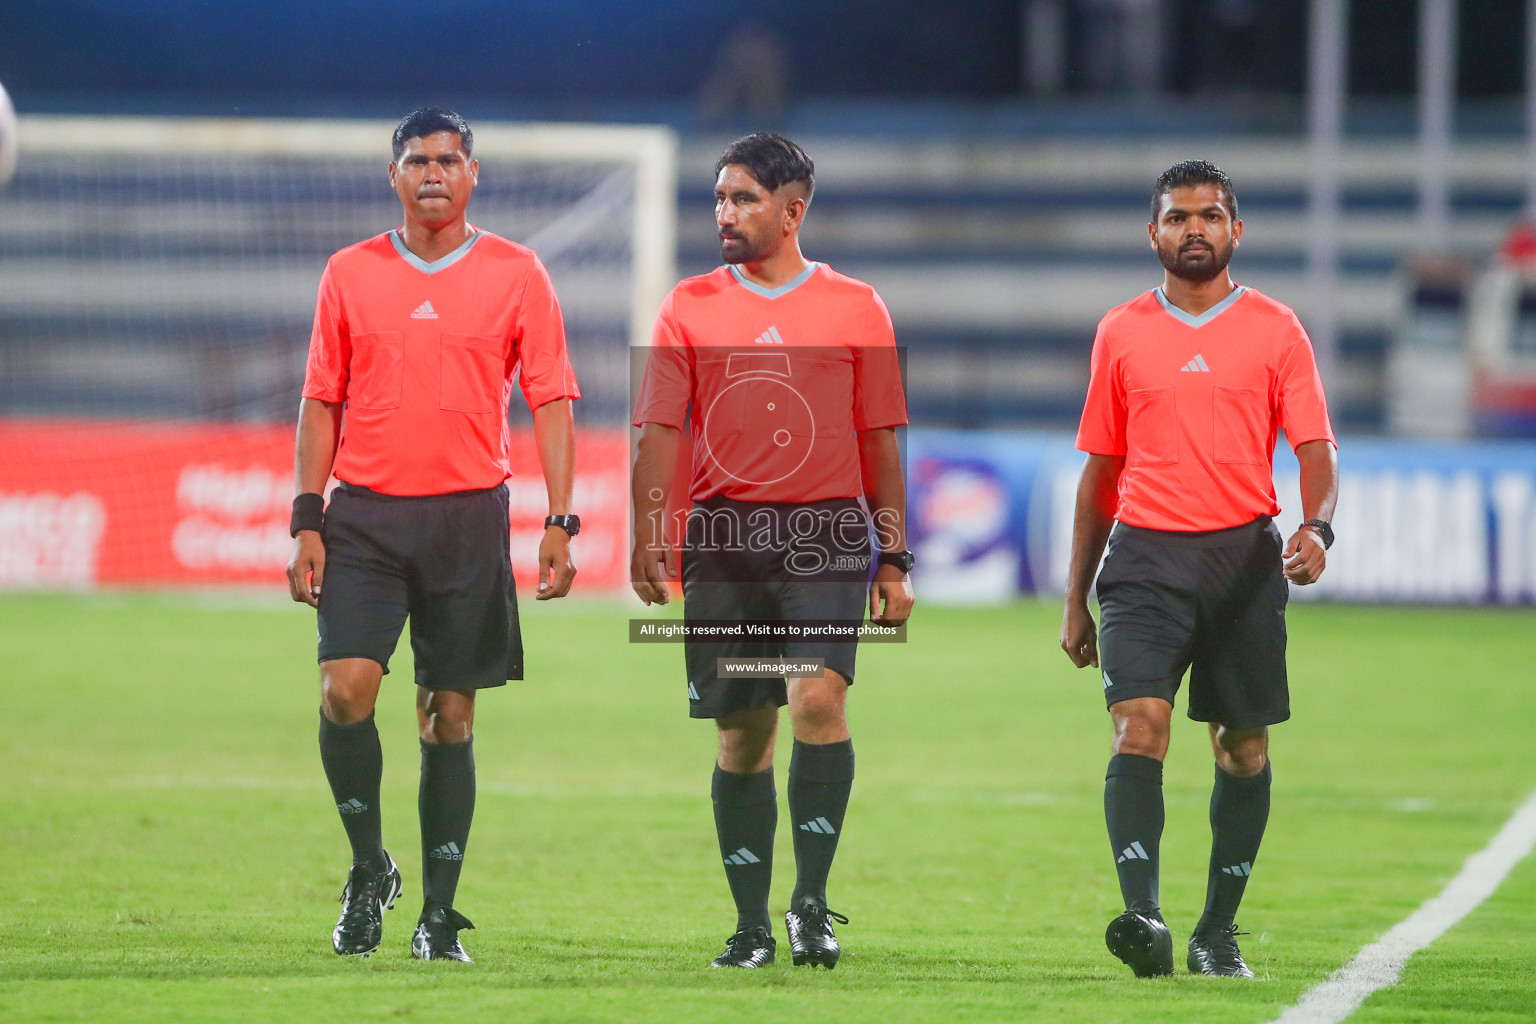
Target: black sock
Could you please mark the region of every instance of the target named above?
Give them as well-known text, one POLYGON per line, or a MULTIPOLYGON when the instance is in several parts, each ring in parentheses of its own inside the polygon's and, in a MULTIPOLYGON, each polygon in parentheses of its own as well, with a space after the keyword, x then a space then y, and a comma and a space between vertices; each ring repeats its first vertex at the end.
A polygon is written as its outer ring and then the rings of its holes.
POLYGON ((373 715, 345 727, 332 722, 321 713, 319 743, 324 770, 350 843, 355 864, 368 863, 382 870, 387 864, 382 847, 379 799, 382 770, 382 753, 373 715))
POLYGON ((828 744, 809 744, 795 739, 788 779, 788 801, 794 828, 793 837, 797 876, 792 902, 809 895, 825 902, 826 883, 842 829, 854 774, 854 753, 850 739, 828 744))
POLYGON ((424 913, 436 907, 452 907, 473 817, 476 792, 473 740, 455 744, 421 743, 422 756, 419 795, 419 812, 422 836, 424 913))
POLYGON ((1157 907, 1159 884, 1159 845, 1164 823, 1164 807, 1162 789, 1163 762, 1145 756, 1118 753, 1110 759, 1105 788, 1105 815, 1125 906, 1129 909, 1145 910, 1157 907))
POLYGON ((1217 767, 1210 805, 1212 844, 1206 906, 1196 930, 1228 928, 1232 925, 1261 843, 1269 815, 1272 772, 1267 762, 1259 775, 1245 778, 1229 775, 1217 767))
POLYGON ((717 835, 728 881, 738 915, 737 929, 759 926, 771 928, 767 905, 771 881, 773 848, 777 819, 776 794, 772 769, 758 773, 740 774, 725 771, 717 766, 712 777, 712 794, 717 835))

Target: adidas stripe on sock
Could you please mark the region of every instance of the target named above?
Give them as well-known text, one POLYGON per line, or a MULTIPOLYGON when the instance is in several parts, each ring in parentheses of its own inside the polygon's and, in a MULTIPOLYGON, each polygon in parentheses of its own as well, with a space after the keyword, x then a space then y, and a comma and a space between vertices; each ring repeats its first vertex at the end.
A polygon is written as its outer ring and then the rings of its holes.
POLYGON ((789 773, 788 792, 790 812, 796 825, 793 835, 797 876, 792 902, 808 896, 825 901, 827 881, 836 852, 850 795, 855 763, 852 739, 828 744, 810 744, 796 739, 794 743, 789 773))
POLYGON ((777 821, 776 794, 772 769, 757 773, 732 773, 715 766, 711 787, 718 843, 732 897, 737 911, 737 930, 756 926, 769 927, 768 900, 771 881, 774 837, 777 821))
POLYGON ((1116 867, 1125 908, 1157 906, 1159 893, 1159 846, 1164 824, 1164 808, 1162 788, 1162 761, 1138 755, 1118 754, 1111 758, 1106 777, 1104 798, 1106 823, 1115 858, 1116 867))
POLYGON ((387 863, 382 847, 379 796, 382 771, 382 753, 373 715, 345 727, 332 722, 322 714, 320 719, 319 744, 323 767, 351 847, 354 864, 369 863, 382 869, 387 863))
POLYGON ((423 894, 425 907, 452 907, 455 896, 474 813, 476 790, 473 740, 457 744, 420 743, 422 753, 419 798, 423 861, 423 894))
POLYGON ((1260 847, 1269 816, 1272 769, 1268 762, 1258 775, 1246 778, 1229 775, 1217 767, 1210 805, 1212 844, 1206 903, 1198 928, 1224 928, 1232 925, 1260 847))

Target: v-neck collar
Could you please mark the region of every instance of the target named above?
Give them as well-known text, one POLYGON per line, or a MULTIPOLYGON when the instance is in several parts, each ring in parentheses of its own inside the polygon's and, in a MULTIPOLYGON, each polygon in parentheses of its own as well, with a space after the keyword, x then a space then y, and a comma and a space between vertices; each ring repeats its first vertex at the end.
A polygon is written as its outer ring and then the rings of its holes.
POLYGON ((1180 309, 1167 298, 1163 288, 1159 286, 1153 290, 1157 300, 1165 312, 1187 326, 1196 329, 1204 327, 1229 308, 1249 289, 1245 286, 1237 285, 1224 299, 1197 316, 1180 309))
POLYGON ((748 279, 734 263, 726 265, 738 283, 759 296, 772 300, 787 294, 806 282, 821 265, 819 262, 811 261, 803 271, 790 281, 776 288, 768 289, 748 279))
POLYGON ((389 232, 389 238, 399 256, 418 271, 427 274, 434 274, 450 267, 462 259, 482 236, 483 232, 478 229, 456 249, 434 261, 428 262, 410 251, 404 242, 399 228, 389 232))

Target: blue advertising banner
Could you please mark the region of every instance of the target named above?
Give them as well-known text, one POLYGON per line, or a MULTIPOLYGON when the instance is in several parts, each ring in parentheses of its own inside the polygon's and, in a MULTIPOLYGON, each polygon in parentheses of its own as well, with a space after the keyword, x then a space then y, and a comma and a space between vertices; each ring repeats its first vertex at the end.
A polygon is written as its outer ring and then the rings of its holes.
MULTIPOLYGON (((1294 598, 1371 602, 1536 604, 1536 442, 1439 443, 1347 438, 1342 441, 1340 499, 1334 522, 1337 537, 1324 578, 1313 586, 1293 589, 1294 598)), ((991 603, 1023 595, 1060 593, 1067 574, 1076 486, 1083 459, 1067 434, 911 430, 908 436, 912 546, 918 557, 920 598, 945 603, 991 603)), ((1274 459, 1282 535, 1288 536, 1301 521, 1297 463, 1283 439, 1274 459)))

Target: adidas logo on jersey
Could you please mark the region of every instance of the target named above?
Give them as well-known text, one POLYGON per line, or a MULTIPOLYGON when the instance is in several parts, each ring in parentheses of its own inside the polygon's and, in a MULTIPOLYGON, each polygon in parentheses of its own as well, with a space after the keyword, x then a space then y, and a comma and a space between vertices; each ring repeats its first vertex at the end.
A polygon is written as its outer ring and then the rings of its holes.
POLYGON ((1181 368, 1181 372, 1210 372, 1210 369, 1203 359, 1202 355, 1197 354, 1189 363, 1181 368))
POLYGON ((411 315, 411 319, 435 319, 440 318, 438 314, 433 308, 429 300, 421 304, 411 315))
POLYGON ((436 859, 463 861, 463 853, 456 843, 452 841, 430 851, 429 857, 436 859))
POLYGON ((778 333, 776 326, 771 326, 766 332, 754 339, 754 343, 759 344, 784 344, 782 337, 778 333))

